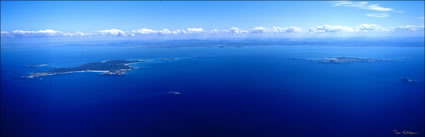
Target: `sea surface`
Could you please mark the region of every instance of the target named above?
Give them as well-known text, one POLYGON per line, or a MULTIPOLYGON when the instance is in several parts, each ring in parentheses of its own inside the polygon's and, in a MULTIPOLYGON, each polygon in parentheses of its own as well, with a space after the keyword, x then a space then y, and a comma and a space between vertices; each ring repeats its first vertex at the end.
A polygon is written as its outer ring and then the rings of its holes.
POLYGON ((147 48, 111 46, 38 46, 32 47, 6 46, 2 45, 1 54, 1 112, 2 136, 9 137, 181 137, 216 137, 220 136, 233 137, 361 137, 369 136, 376 137, 407 136, 411 135, 396 135, 393 130, 417 132, 417 136, 424 136, 424 46, 406 46, 402 44, 398 46, 358 46, 354 45, 341 47, 329 45, 313 46, 307 44, 294 46, 278 45, 271 46, 209 47, 147 48), (148 61, 132 65, 139 68, 129 72, 124 76, 107 76, 96 73, 79 73, 41 77, 32 79, 23 79, 22 76, 59 67, 72 67, 87 63, 116 59, 140 59, 148 61), (321 63, 302 59, 319 59, 326 57, 356 57, 397 60, 387 62, 321 63), (404 76, 417 81, 408 83, 401 81, 404 76), (26 67, 34 64, 48 64, 38 68, 26 67), (179 91, 181 95, 168 94, 171 91, 179 91), (178 58, 173 60, 160 60, 167 57, 178 58))

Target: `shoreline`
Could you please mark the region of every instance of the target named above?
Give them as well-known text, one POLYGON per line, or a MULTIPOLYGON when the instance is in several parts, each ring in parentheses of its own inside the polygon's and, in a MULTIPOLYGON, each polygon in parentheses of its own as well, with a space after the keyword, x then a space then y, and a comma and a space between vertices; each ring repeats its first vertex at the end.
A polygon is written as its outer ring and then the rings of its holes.
MULTIPOLYGON (((103 70, 101 69, 92 69, 88 68, 85 70, 73 70, 69 71, 49 72, 37 72, 29 74, 30 75, 22 76, 22 78, 25 78, 30 79, 37 78, 47 76, 59 75, 64 74, 80 73, 89 72, 99 73, 102 75, 124 75, 128 72, 132 70, 134 68, 130 65, 133 64, 135 64, 143 62, 143 60, 128 61, 126 60, 114 60, 110 61, 106 61, 96 62, 95 63, 94 67, 100 67, 98 66, 105 67, 114 67, 118 69, 103 70), (109 64, 105 66, 100 66, 107 63, 114 62, 122 62, 124 61, 129 63, 115 63, 109 64)), ((74 67, 76 68, 60 68, 63 69, 81 69, 78 67, 74 67)), ((88 67, 92 67, 94 66, 90 66, 88 67)), ((56 70, 52 70, 50 71, 54 71, 56 70)))

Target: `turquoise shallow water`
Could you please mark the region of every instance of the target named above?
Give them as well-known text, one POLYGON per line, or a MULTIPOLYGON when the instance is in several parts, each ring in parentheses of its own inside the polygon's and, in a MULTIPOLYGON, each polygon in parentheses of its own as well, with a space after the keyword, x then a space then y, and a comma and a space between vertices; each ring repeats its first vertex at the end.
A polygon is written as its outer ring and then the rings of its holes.
POLYGON ((86 46, 52 47, 44 48, 28 47, 24 48, 14 47, 2 48, 1 55, 2 113, 2 136, 38 136, 42 137, 81 136, 240 136, 322 136, 327 137, 356 136, 398 136, 393 133, 393 129, 413 131, 424 134, 424 47, 391 47, 355 46, 350 47, 322 46, 277 46, 260 46, 215 48, 201 47, 171 48, 141 48, 98 46, 94 47, 86 46), (125 76, 102 76, 97 73, 81 73, 43 77, 43 80, 18 78, 31 72, 41 71, 56 67, 69 67, 94 62, 113 59, 145 59, 153 61, 133 65, 141 68, 130 72, 125 76), (291 58, 309 59, 338 56, 359 57, 401 60, 390 62, 327 64, 302 60, 295 60, 291 58), (400 81, 404 76, 417 80, 412 84, 400 81), (45 67, 37 68, 24 67, 32 64, 49 64, 45 67), (167 61, 157 60, 164 57, 177 57, 181 59, 167 61), (169 91, 179 91, 183 95, 177 96, 168 94, 169 91))

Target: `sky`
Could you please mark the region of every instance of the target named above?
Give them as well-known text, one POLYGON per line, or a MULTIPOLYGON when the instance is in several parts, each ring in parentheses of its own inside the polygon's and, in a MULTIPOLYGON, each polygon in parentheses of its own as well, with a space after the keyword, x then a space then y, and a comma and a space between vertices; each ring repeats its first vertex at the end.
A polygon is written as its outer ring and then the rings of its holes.
POLYGON ((230 2, 220 1, 188 1, 184 2, 156 1, 129 1, 125 2, 111 1, 95 1, 90 2, 84 1, 30 1, 26 2, 6 1, 1 1, 1 30, 2 38, 42 37, 83 37, 117 36, 121 37, 148 38, 166 37, 171 38, 184 37, 188 38, 197 37, 230 37, 243 36, 260 37, 321 36, 389 36, 423 36, 424 24, 424 1, 318 1, 303 1, 299 2, 291 1, 268 1, 264 2, 254 1, 234 1, 230 2))

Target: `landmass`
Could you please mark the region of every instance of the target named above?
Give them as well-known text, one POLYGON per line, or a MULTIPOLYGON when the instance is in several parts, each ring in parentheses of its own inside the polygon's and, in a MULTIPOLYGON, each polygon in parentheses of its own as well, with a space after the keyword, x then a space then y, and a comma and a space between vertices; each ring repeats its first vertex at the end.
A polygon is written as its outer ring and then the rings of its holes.
POLYGON ((55 75, 62 74, 67 74, 79 72, 97 72, 102 74, 103 75, 125 75, 126 72, 131 71, 132 67, 131 68, 130 64, 144 62, 141 60, 135 60, 131 61, 127 60, 109 60, 111 61, 106 61, 90 63, 84 64, 77 67, 63 68, 56 68, 45 72, 41 72, 31 73, 31 74, 27 76, 23 76, 23 78, 35 78, 45 76, 55 75))
POLYGON ((319 62, 324 63, 341 63, 358 62, 381 62, 388 61, 392 61, 394 60, 384 59, 379 59, 367 58, 351 57, 325 57, 327 58, 323 58, 319 60, 319 62))
POLYGON ((171 91, 167 93, 175 95, 181 95, 181 93, 176 91, 171 91))
POLYGON ((34 65, 29 65, 25 67, 32 68, 38 68, 47 66, 47 64, 38 64, 34 65))
POLYGON ((416 82, 416 80, 411 79, 407 77, 403 77, 401 80, 404 82, 411 83, 416 82))
POLYGON ((172 57, 166 57, 164 58, 160 58, 160 60, 175 60, 180 58, 172 57))
MULTIPOLYGON (((305 59, 305 60, 317 62, 331 64, 347 63, 362 62, 370 63, 371 62, 383 62, 394 61, 396 60, 388 59, 380 59, 370 58, 352 57, 324 57, 326 58, 316 59, 305 59)), ((295 60, 297 58, 291 58, 295 60)))

